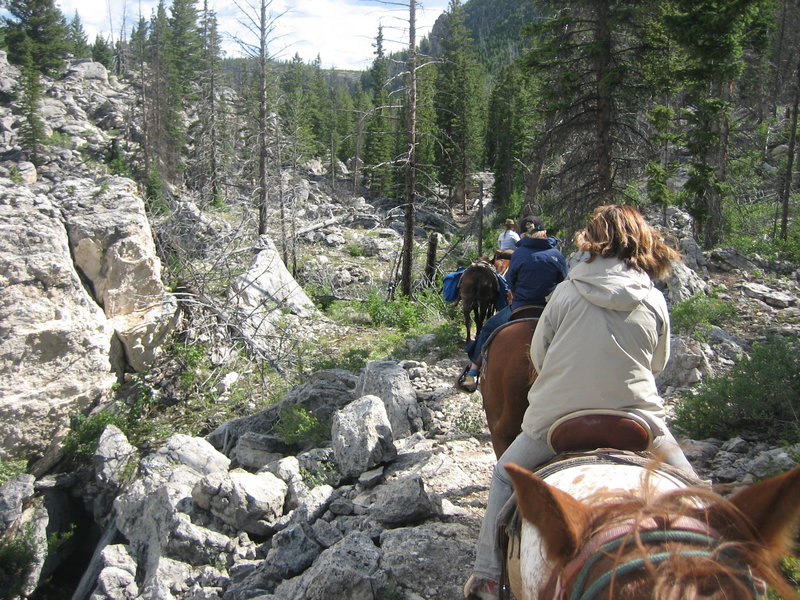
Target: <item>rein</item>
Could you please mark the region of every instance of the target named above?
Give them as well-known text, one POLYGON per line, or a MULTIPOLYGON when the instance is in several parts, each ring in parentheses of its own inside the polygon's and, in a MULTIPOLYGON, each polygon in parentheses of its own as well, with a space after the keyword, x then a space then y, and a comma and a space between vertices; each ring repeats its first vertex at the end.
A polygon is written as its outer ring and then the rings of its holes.
MULTIPOLYGON (((652 518, 643 522, 645 529, 640 535, 633 535, 635 523, 631 522, 611 529, 591 541, 577 557, 568 563, 557 581, 554 600, 592 600, 616 578, 638 571, 650 565, 656 565, 677 556, 688 558, 709 558, 714 556, 720 544, 720 536, 703 523, 688 516, 677 519, 670 529, 662 529, 652 518), (640 541, 645 544, 660 543, 687 543, 700 547, 672 552, 657 552, 613 566, 602 574, 587 587, 589 574, 597 562, 635 541, 640 541), (567 587, 574 576, 571 593, 567 597, 567 587)), ((740 568, 736 575, 747 584, 754 599, 765 597, 767 588, 763 581, 753 576, 749 568, 740 568)))

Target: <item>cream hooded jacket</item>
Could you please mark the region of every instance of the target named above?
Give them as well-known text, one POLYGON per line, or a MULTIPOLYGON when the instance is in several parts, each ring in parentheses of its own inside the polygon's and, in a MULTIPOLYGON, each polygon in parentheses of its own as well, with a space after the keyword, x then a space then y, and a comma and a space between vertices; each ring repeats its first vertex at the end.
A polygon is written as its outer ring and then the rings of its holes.
POLYGON ((592 408, 625 410, 636 413, 650 423, 656 436, 665 430, 663 407, 655 382, 655 374, 663 370, 669 357, 670 326, 667 305, 662 293, 654 287, 648 275, 628 268, 618 259, 598 257, 587 263, 588 253, 569 273, 568 278, 556 287, 535 330, 530 351, 532 362, 539 375, 528 394, 529 406, 524 416, 522 430, 535 439, 546 439, 547 431, 554 421, 570 412, 592 408))

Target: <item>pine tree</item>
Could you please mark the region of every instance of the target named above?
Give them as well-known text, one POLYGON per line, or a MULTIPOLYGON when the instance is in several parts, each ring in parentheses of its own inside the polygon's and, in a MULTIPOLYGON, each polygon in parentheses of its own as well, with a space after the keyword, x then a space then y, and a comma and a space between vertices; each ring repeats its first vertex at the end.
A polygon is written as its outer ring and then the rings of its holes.
POLYGON ((702 245, 709 249, 718 242, 722 233, 723 217, 723 194, 728 185, 728 167, 731 130, 732 84, 742 73, 744 66, 744 48, 751 32, 750 28, 757 20, 767 0, 740 0, 723 3, 712 0, 674 0, 675 12, 667 17, 667 23, 673 36, 687 53, 687 63, 681 74, 681 81, 685 84, 687 108, 683 113, 689 122, 687 147, 693 157, 689 177, 685 189, 690 198, 688 208, 695 220, 698 231, 702 230, 702 245))
POLYGON ((198 13, 196 7, 196 0, 173 0, 170 12, 169 25, 170 34, 169 39, 169 59, 172 65, 173 79, 171 92, 177 95, 176 101, 179 105, 193 97, 193 85, 197 78, 197 74, 201 67, 201 60, 203 48, 203 40, 198 22, 198 13))
POLYGON ((36 165, 40 164, 41 147, 45 139, 44 126, 42 119, 40 103, 42 88, 39 70, 33 59, 31 51, 32 43, 28 38, 22 38, 20 51, 24 54, 21 69, 21 84, 22 88, 21 101, 21 109, 24 119, 21 131, 22 147, 27 153, 30 160, 36 165))
POLYGON ((287 66, 281 78, 281 100, 279 106, 279 113, 282 118, 281 123, 289 144, 290 158, 293 169, 301 161, 313 156, 316 152, 311 113, 311 104, 308 100, 308 95, 310 88, 309 79, 310 68, 303 61, 299 54, 295 54, 292 60, 287 66))
MULTIPOLYGON (((568 222, 577 223, 596 205, 625 200, 627 185, 641 174, 648 155, 647 142, 636 119, 649 102, 651 86, 644 69, 645 45, 643 41, 649 16, 656 13, 658 0, 580 0, 568 3, 545 0, 540 5, 551 10, 552 17, 533 23, 528 30, 531 47, 526 56, 526 63, 538 80, 541 93, 538 105, 544 127, 534 143, 543 151, 560 157, 554 185, 559 192, 554 208, 568 222)), ((530 173, 540 182, 535 166, 530 173)))
POLYGON ((91 49, 77 10, 68 24, 67 32, 70 45, 70 51, 75 58, 87 58, 91 56, 91 49))
POLYGON ((226 134, 228 132, 225 103, 220 98, 221 77, 221 51, 216 14, 208 8, 208 1, 205 0, 201 20, 203 45, 197 83, 199 93, 196 108, 198 117, 191 134, 193 151, 188 161, 187 185, 204 192, 213 204, 224 202, 225 182, 231 151, 224 151, 226 134))
POLYGON ((52 0, 6 0, 5 4, 11 17, 4 17, 6 28, 5 36, 8 47, 8 58, 11 63, 21 65, 30 59, 32 67, 44 74, 50 74, 60 69, 66 56, 71 50, 65 18, 52 0))
POLYGON ((368 122, 364 158, 365 165, 370 171, 370 187, 380 194, 388 194, 391 189, 394 176, 393 158, 394 130, 389 94, 386 88, 388 76, 388 60, 385 54, 383 44, 383 29, 380 25, 375 44, 375 58, 370 71, 372 83, 372 96, 373 112, 368 122))
POLYGON ((155 13, 150 19, 149 32, 147 43, 147 62, 148 66, 146 83, 146 109, 148 120, 145 125, 152 155, 152 167, 155 173, 169 181, 176 181, 179 173, 180 155, 183 144, 181 137, 182 126, 177 99, 173 93, 175 76, 172 63, 170 59, 171 33, 163 0, 160 0, 155 13))
POLYGON ((442 62, 438 70, 436 105, 440 134, 440 150, 437 162, 441 179, 454 193, 454 199, 462 204, 462 208, 466 211, 466 192, 470 175, 481 163, 483 156, 483 140, 485 124, 484 76, 472 49, 473 43, 464 24, 464 9, 459 0, 451 0, 447 14, 444 37, 442 62))
MULTIPOLYGON (((504 203, 515 193, 521 190, 528 174, 542 162, 533 157, 534 146, 530 143, 538 126, 534 112, 535 80, 523 71, 519 62, 502 67, 495 80, 489 104, 486 144, 487 159, 495 174, 494 196, 500 204, 504 203), (525 164, 529 170, 524 169, 525 164)), ((540 212, 531 206, 527 212, 531 214, 540 212)))
POLYGON ((93 61, 103 64, 107 69, 112 70, 114 59, 114 53, 113 48, 103 35, 98 34, 91 48, 91 57, 93 61))

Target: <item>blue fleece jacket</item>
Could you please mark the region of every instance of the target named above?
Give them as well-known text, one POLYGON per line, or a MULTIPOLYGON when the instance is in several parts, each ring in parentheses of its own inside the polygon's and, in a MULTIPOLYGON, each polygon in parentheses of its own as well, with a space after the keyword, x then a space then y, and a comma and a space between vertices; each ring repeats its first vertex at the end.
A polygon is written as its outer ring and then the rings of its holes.
POLYGON ((557 242, 556 238, 532 238, 524 237, 519 241, 510 261, 510 265, 505 277, 513 294, 512 310, 522 306, 531 305, 545 305, 545 299, 554 289, 557 284, 566 278, 568 270, 566 260, 560 251, 556 249, 557 242))

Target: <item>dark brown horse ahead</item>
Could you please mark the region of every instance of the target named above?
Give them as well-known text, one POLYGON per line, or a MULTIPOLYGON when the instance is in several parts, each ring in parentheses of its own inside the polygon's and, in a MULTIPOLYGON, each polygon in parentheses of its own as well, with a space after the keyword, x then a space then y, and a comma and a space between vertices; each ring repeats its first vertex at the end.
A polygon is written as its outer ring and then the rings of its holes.
POLYGON ((499 285, 495 271, 489 260, 483 257, 476 261, 464 271, 461 277, 459 287, 459 294, 461 299, 466 331, 466 341, 471 340, 471 317, 474 317, 476 329, 476 338, 487 318, 494 314, 499 290, 499 285))
MULTIPOLYGON (((497 329, 489 340, 485 349, 479 386, 495 455, 499 458, 520 432, 523 416, 528 404, 527 394, 537 375, 530 359, 530 347, 533 334, 539 319, 516 313, 510 322, 497 329)), ((528 311, 528 314, 539 314, 541 309, 528 311)))

